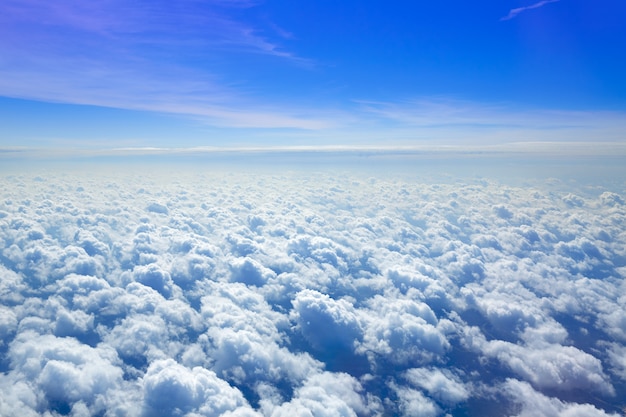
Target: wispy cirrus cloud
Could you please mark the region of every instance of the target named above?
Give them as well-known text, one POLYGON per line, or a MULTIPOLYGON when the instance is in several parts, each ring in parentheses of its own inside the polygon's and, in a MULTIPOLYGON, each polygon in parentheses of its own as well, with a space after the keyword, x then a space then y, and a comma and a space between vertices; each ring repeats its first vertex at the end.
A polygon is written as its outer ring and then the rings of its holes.
MULTIPOLYGON (((23 1, 9 0, 0 6, 0 20, 3 24, 2 32, 7 36, 13 35, 13 42, 21 40, 16 35, 28 35, 22 44, 14 46, 27 47, 30 51, 37 46, 28 42, 34 40, 47 41, 46 47, 58 52, 60 47, 55 41, 66 40, 73 51, 85 47, 88 41, 109 41, 109 45, 100 43, 100 47, 119 47, 130 48, 149 45, 158 46, 163 50, 175 46, 176 52, 182 55, 198 51, 190 48, 237 48, 251 52, 265 53, 282 57, 296 57, 284 51, 276 44, 260 35, 253 24, 232 17, 230 11, 234 9, 251 8, 256 4, 246 1, 227 1, 215 0, 204 2, 185 0, 173 8, 169 2, 159 1, 153 2, 141 1, 130 4, 117 0, 87 4, 74 0, 52 4, 39 0, 29 0, 23 1)), ((1 44, 4 49, 9 46, 7 41, 1 44)))
POLYGON ((390 102, 372 101, 357 101, 362 119, 372 126, 377 125, 378 129, 370 129, 382 135, 380 127, 386 126, 385 137, 394 137, 398 142, 403 140, 414 143, 420 141, 455 145, 469 143, 476 145, 498 145, 522 142, 542 142, 546 143, 559 142, 601 142, 619 143, 623 142, 623 133, 626 126, 623 113, 619 111, 595 111, 552 109, 532 109, 522 108, 506 103, 484 103, 437 97, 425 97, 412 100, 390 102))
POLYGON ((509 20, 515 18, 519 14, 525 11, 542 7, 547 4, 557 2, 560 0, 543 0, 528 6, 511 9, 508 14, 499 20, 504 21, 509 20))
POLYGON ((58 4, 37 0, 6 0, 0 7, 0 96, 178 114, 199 117, 216 126, 244 127, 315 128, 325 124, 310 116, 300 117, 293 111, 253 102, 245 87, 245 76, 231 77, 230 71, 245 56, 263 56, 297 65, 310 63, 281 47, 278 36, 276 41, 262 34, 254 19, 243 20, 235 15, 243 9, 255 7, 255 2, 241 0, 183 1, 173 4, 161 0, 131 2, 114 0, 92 3, 70 0, 58 4))

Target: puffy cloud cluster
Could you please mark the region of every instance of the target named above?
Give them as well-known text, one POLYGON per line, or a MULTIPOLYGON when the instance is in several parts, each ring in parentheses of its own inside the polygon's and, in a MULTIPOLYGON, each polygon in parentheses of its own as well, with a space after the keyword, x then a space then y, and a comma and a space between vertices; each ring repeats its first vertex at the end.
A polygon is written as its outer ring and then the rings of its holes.
POLYGON ((626 404, 626 240, 624 190, 598 187, 576 189, 558 181, 517 186, 481 179, 429 181, 395 175, 372 177, 362 173, 190 172, 182 170, 160 176, 149 172, 5 174, 0 190, 0 415, 7 416, 335 416, 422 415, 597 416, 618 415, 626 404))
POLYGON ((214 372, 201 367, 188 368, 171 359, 158 360, 150 364, 143 378, 143 416, 166 416, 181 415, 214 416, 218 415, 247 416, 253 416, 257 415, 250 407, 240 391, 216 376, 214 372))

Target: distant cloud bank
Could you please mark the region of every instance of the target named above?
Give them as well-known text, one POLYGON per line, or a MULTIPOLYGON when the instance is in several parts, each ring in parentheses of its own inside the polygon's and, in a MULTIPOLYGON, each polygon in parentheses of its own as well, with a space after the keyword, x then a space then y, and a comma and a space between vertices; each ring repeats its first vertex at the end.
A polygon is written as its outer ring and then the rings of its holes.
POLYGON ((0 410, 2 416, 273 416, 439 416, 462 415, 513 416, 619 416, 626 403, 626 344, 624 191, 577 187, 555 180, 512 185, 486 178, 453 177, 435 182, 424 177, 341 172, 213 170, 168 172, 166 167, 159 173, 92 172, 4 173, 0 185, 0 410))

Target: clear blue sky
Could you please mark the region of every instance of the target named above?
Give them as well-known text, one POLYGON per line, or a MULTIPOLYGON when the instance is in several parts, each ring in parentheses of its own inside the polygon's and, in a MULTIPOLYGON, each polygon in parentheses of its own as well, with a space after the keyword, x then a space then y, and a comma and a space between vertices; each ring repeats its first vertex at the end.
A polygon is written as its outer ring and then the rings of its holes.
POLYGON ((430 2, 408 1, 360 1, 136 0, 85 1, 81 0, 3 0, 0 4, 0 147, 68 147, 72 148, 313 145, 402 145, 493 144, 522 141, 626 141, 626 3, 622 0, 509 0, 477 2, 453 0, 430 2))

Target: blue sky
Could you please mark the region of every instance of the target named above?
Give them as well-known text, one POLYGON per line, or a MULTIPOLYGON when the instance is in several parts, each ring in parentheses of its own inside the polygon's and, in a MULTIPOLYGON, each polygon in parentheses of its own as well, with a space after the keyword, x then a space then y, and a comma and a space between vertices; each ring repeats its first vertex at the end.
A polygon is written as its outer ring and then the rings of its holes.
POLYGON ((496 145, 514 142, 623 142, 626 129, 626 24, 626 4, 619 0, 570 0, 465 2, 461 1, 421 2, 328 1, 302 2, 230 0, 133 1, 111 0, 96 3, 79 1, 5 0, 0 7, 0 146, 59 148, 295 146, 382 146, 496 145))

